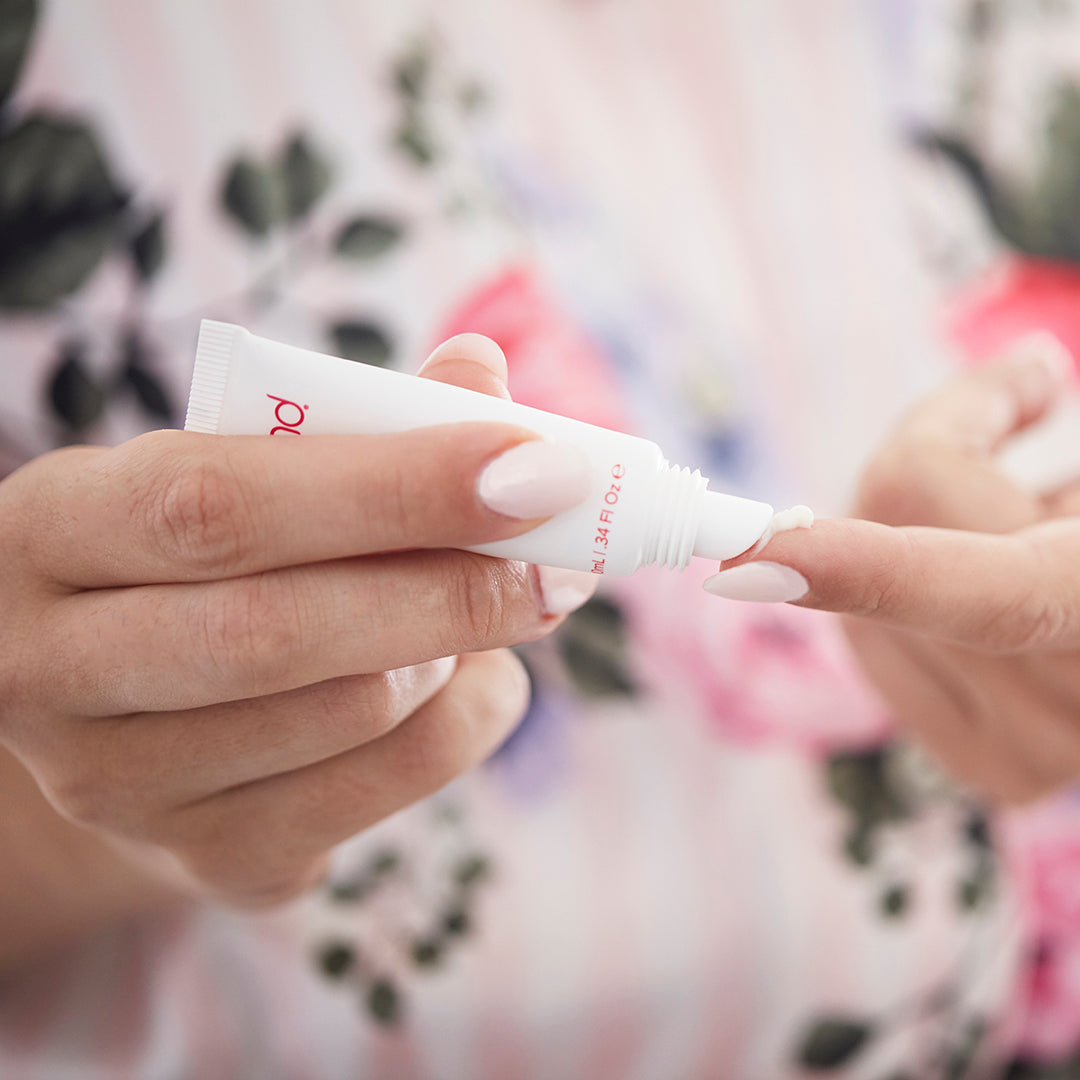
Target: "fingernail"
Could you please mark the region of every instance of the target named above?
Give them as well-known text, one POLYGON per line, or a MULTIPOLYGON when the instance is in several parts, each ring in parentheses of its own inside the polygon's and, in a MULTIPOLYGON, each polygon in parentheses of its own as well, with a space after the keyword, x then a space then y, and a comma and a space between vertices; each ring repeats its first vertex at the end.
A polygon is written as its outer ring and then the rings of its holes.
POLYGON ((802 598, 809 590, 809 583, 800 573, 789 567, 768 560, 748 563, 722 571, 706 580, 703 586, 707 592, 727 599, 771 603, 788 602, 802 598))
POLYGON ((403 668, 391 670, 385 673, 392 683, 403 683, 402 692, 415 695, 418 688, 426 697, 431 697, 445 686, 453 676, 457 668, 458 658, 452 655, 431 660, 403 668))
POLYGON ((1072 376, 1075 369, 1073 358, 1069 350, 1055 335, 1048 331, 1039 331, 1025 336, 1014 343, 1011 350, 1018 365, 1025 366, 1029 365, 1041 367, 1044 373, 1048 373, 1055 383, 1066 383, 1072 376))
POLYGON ((430 674, 435 685, 440 688, 450 681, 456 671, 458 664, 458 657, 452 654, 451 656, 438 658, 427 662, 430 666, 430 674))
POLYGON ((599 579, 597 575, 582 571, 567 570, 553 567, 537 566, 541 603, 544 613, 550 615, 564 615, 580 608, 595 592, 599 579))
POLYGON ((477 333, 463 333, 448 339, 435 348, 418 370, 419 375, 435 364, 448 360, 467 360, 481 365, 487 368, 505 383, 508 377, 507 361, 501 347, 492 339, 477 333))
POLYGON ((476 481, 478 495, 488 508, 502 515, 520 519, 546 517, 580 503, 588 494, 590 483, 589 461, 584 452, 572 445, 533 439, 514 446, 489 463, 476 481))

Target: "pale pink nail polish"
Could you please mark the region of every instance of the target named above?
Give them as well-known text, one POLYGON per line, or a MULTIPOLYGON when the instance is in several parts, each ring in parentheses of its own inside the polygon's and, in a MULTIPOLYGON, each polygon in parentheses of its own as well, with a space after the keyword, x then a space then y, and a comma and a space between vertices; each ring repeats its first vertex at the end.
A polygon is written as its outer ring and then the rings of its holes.
POLYGON ((809 584, 803 575, 789 567, 770 561, 749 562, 721 572, 707 579, 702 587, 712 595, 734 600, 775 603, 788 602, 802 598, 809 592, 809 584))
POLYGON ((1075 367, 1071 353, 1057 336, 1048 331, 1042 330, 1024 336, 1013 343, 1009 350, 1013 363, 1022 368, 1030 366, 1048 375, 1056 385, 1068 382, 1074 375, 1075 367))
POLYGON ((569 444, 534 440, 518 444, 489 463, 480 475, 477 484, 478 496, 491 510, 509 517, 525 519, 549 516, 579 504, 588 494, 590 483, 589 460, 582 450, 569 444))
POLYGON ((537 571, 543 610, 547 615, 564 615, 576 610, 589 600, 594 593, 599 581, 599 576, 588 572, 568 570, 559 568, 539 566, 537 571))
POLYGON ((494 340, 478 333, 463 333, 448 339, 435 348, 418 370, 419 375, 434 364, 449 360, 465 360, 485 366, 502 381, 506 383, 508 376, 508 368, 506 359, 502 349, 494 340))

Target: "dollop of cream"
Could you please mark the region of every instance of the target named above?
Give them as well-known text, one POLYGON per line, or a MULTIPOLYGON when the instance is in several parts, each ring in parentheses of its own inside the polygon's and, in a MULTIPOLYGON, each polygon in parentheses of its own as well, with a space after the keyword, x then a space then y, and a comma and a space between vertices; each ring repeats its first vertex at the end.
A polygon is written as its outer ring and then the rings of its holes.
POLYGON ((750 550, 749 554, 753 555, 762 550, 771 540, 778 533, 800 528, 810 528, 814 520, 813 510, 804 505, 797 505, 774 514, 765 531, 754 546, 750 550))

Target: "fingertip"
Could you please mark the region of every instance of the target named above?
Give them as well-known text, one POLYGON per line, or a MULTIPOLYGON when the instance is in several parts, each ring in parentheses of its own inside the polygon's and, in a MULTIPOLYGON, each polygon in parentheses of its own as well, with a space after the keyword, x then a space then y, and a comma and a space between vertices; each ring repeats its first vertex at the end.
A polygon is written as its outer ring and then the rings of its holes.
POLYGON ((509 398, 507 361, 503 350, 493 339, 477 333, 462 333, 448 339, 435 348, 418 370, 418 375, 491 395, 509 398))
POLYGON ((752 562, 768 560, 783 562, 794 560, 813 559, 816 553, 842 545, 849 535, 852 528, 857 529, 863 523, 857 519, 837 519, 815 518, 806 524, 806 516, 813 514, 807 507, 798 506, 774 516, 781 519, 781 529, 766 533, 763 541, 736 557, 722 561, 720 565, 721 571, 752 562), (798 523, 792 527, 786 523, 792 519, 798 523))
POLYGON ((1007 435, 1026 427, 1042 417, 1051 409, 1074 378, 1074 364, 1071 353, 1057 337, 1048 331, 1038 331, 1014 340, 998 361, 989 368, 988 375, 1006 390, 1011 399, 1011 420, 1000 425, 1003 434, 1007 435))
POLYGON ((811 528, 790 530, 776 535, 762 548, 722 563, 719 572, 704 583, 705 590, 713 595, 734 599, 762 602, 794 602, 798 605, 836 611, 845 611, 859 606, 866 576, 876 578, 885 572, 895 554, 896 529, 857 519, 818 519, 811 528))
POLYGON ((508 370, 504 352, 497 342, 485 335, 473 332, 466 332, 450 337, 435 348, 421 366, 419 373, 426 374, 431 367, 448 360, 467 360, 484 366, 505 382, 508 370))
POLYGON ((412 693, 416 694, 421 702, 428 700, 443 689, 453 677, 457 670, 459 658, 455 655, 438 658, 405 668, 389 672, 390 676, 413 684, 412 693))
POLYGON ((509 710, 514 717, 510 723, 511 730, 517 727, 528 711, 532 697, 532 683, 528 670, 520 659, 510 648, 496 650, 504 667, 508 686, 507 694, 514 704, 513 708, 509 710))
POLYGON ((591 573, 545 566, 536 566, 536 576, 543 612, 549 616, 560 616, 567 615, 581 608, 595 593, 599 580, 598 576, 591 573))
POLYGON ((459 772, 486 758, 503 743, 518 726, 528 711, 532 696, 532 685, 527 669, 520 659, 507 647, 462 655, 459 671, 462 681, 459 688, 468 704, 468 713, 473 723, 471 735, 462 751, 468 760, 458 761, 454 771, 459 772))
POLYGON ((1063 385, 1068 383, 1074 375, 1075 367, 1071 352, 1058 337, 1048 330, 1039 330, 1016 340, 1008 349, 1008 361, 1020 366, 1031 366, 1044 372, 1054 384, 1063 385))

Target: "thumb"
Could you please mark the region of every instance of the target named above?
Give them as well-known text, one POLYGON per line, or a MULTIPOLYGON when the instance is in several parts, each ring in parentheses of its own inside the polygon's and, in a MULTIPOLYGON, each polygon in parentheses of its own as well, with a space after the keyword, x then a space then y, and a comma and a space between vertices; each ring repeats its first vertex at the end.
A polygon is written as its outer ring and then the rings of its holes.
POLYGON ((859 616, 936 638, 991 652, 1021 652, 1039 648, 1080 648, 1080 580, 1074 569, 1080 562, 1080 519, 1060 519, 1003 536, 929 527, 893 527, 855 519, 820 520, 812 528, 779 534, 751 561, 736 560, 704 583, 707 592, 730 599, 789 601, 808 607, 859 616))
POLYGON ((478 333, 463 333, 450 338, 438 346, 423 363, 417 375, 490 395, 510 399, 510 394, 507 388, 508 371, 506 359, 502 349, 494 340, 478 333))
POLYGON ((855 509, 856 516, 895 525, 920 524, 996 533, 1009 532, 1039 520, 1043 516, 1038 500, 1016 484, 1004 472, 993 456, 1009 438, 1038 421, 1060 398, 1068 383, 1071 360, 1054 337, 1040 333, 1016 341, 1007 357, 956 377, 915 407, 902 420, 867 469, 860 484, 855 509))

